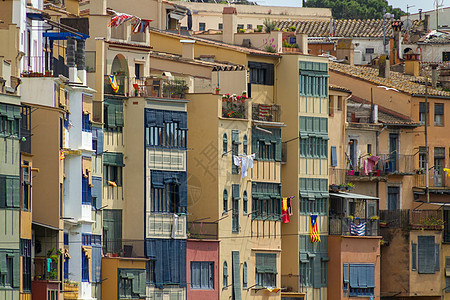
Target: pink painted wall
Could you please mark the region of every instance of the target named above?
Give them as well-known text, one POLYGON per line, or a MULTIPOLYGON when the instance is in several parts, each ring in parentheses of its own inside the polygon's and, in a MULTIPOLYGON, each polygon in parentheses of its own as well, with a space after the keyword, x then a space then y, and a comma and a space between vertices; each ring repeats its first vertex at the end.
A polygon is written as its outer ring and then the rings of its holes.
POLYGON ((343 297, 343 263, 371 263, 375 265, 375 282, 374 299, 379 300, 380 298, 380 241, 381 237, 364 237, 342 236, 332 236, 330 235, 328 239, 328 249, 330 259, 328 269, 329 269, 328 278, 329 279, 328 286, 328 300, 338 300, 351 299, 347 297, 343 297))
POLYGON ((186 267, 187 275, 187 300, 208 300, 219 299, 219 241, 213 241, 197 240, 187 239, 187 263, 186 267), (191 289, 190 281, 191 275, 191 261, 214 261, 214 290, 201 290, 191 289))

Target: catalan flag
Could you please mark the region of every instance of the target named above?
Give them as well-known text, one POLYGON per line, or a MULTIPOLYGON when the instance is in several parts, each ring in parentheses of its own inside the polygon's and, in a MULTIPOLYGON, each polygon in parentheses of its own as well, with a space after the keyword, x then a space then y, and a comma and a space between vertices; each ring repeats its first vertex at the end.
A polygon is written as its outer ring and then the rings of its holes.
POLYGON ((107 182, 110 186, 117 187, 117 184, 113 181, 107 181, 107 182))
POLYGON ((318 226, 317 221, 317 215, 311 215, 310 218, 310 234, 311 242, 320 242, 320 238, 318 226))
POLYGON ((111 86, 114 92, 117 93, 119 89, 119 85, 117 83, 115 75, 108 75, 108 76, 110 83, 111 86))

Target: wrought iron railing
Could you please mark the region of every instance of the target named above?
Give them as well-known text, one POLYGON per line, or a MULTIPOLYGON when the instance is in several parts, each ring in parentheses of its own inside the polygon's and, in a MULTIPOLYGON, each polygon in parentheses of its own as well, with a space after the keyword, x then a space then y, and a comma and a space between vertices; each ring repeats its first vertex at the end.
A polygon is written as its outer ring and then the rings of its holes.
MULTIPOLYGON (((450 181, 445 171, 433 169, 429 171, 429 179, 428 186, 433 188, 448 187, 450 186, 450 181)), ((427 185, 426 178, 426 174, 425 170, 417 170, 415 176, 415 187, 421 187, 425 188, 427 185)))
POLYGON ((379 236, 379 225, 378 218, 374 217, 365 219, 364 218, 336 217, 330 217, 329 222, 329 235, 359 236, 379 236))
POLYGON ((185 98, 185 96, 188 86, 184 80, 178 79, 169 79, 153 76, 150 77, 133 78, 131 82, 131 86, 132 90, 129 96, 142 97, 171 98, 185 98))
POLYGON ((280 114, 281 110, 279 105, 254 104, 252 106, 252 119, 254 120, 272 122, 280 122, 280 114))
POLYGON ((443 214, 442 210, 380 210, 380 227, 397 228, 403 228, 418 229, 441 230, 443 229, 444 222, 443 219, 443 214))

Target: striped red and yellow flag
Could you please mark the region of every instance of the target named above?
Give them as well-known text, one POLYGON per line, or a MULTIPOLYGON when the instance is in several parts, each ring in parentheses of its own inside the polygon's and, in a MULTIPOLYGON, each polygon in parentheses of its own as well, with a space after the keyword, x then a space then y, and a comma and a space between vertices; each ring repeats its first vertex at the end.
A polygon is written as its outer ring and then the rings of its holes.
POLYGON ((320 238, 318 226, 317 219, 318 216, 316 215, 311 215, 310 218, 310 236, 311 242, 320 242, 320 238))

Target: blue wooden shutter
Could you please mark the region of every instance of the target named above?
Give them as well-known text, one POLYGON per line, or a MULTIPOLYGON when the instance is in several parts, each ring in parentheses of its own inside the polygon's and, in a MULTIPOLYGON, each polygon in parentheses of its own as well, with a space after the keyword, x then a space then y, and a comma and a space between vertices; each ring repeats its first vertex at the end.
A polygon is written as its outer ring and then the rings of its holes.
POLYGON ((104 141, 104 133, 102 129, 97 129, 97 147, 96 154, 98 155, 103 153, 104 141))
POLYGON ((368 265, 364 265, 359 265, 358 268, 358 286, 361 288, 366 288, 367 286, 367 281, 368 265))
POLYGON ((350 287, 354 288, 358 288, 358 272, 357 265, 353 264, 350 264, 349 267, 349 273, 350 287))
POLYGON ((240 271, 240 266, 239 251, 232 251, 232 265, 233 271, 232 269, 233 275, 232 281, 233 287, 233 299, 236 300, 241 300, 241 292, 240 271))
POLYGON ((416 243, 412 243, 411 246, 411 268, 412 270, 416 270, 417 268, 417 245, 416 243))
POLYGON ((343 264, 343 282, 345 283, 349 283, 349 265, 347 264, 343 264))
POLYGON ((374 264, 370 264, 366 266, 367 276, 367 287, 370 288, 374 288, 375 286, 375 266, 374 264))
POLYGON ((434 244, 435 236, 418 236, 418 272, 421 274, 435 274, 435 266, 436 262, 435 253, 435 242, 434 244))
POLYGON ((440 244, 435 244, 435 271, 439 271, 440 269, 440 244))

